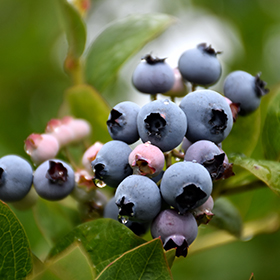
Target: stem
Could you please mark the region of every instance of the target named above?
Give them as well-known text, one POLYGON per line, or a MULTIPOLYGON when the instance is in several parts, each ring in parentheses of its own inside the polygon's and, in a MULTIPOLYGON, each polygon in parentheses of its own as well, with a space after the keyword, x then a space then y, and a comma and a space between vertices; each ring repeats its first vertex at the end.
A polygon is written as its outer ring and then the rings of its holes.
POLYGON ((166 165, 166 169, 172 165, 172 152, 167 152, 169 153, 165 153, 165 159, 166 165))
POLYGON ((175 149, 173 151, 172 149, 172 153, 171 151, 173 157, 180 158, 180 159, 184 159, 184 153, 181 152, 175 149))
POLYGON ((225 189, 219 188, 214 189, 212 195, 213 198, 216 198, 222 195, 231 195, 241 193, 246 191, 250 191, 256 189, 264 187, 267 187, 267 185, 263 182, 259 180, 244 185, 233 187, 223 188, 225 189))
POLYGON ((157 94, 150 94, 150 100, 153 101, 157 100, 157 94))

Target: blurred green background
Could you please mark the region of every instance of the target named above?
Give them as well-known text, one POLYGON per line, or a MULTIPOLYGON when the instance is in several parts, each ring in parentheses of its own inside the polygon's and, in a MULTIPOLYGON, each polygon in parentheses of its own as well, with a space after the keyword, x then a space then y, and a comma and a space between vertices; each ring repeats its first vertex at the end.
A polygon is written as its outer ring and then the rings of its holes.
MULTIPOLYGON (((166 57, 171 66, 176 66, 178 58, 183 51, 201 42, 206 42, 212 45, 215 49, 223 52, 220 56, 223 69, 223 75, 220 82, 212 88, 221 91, 223 79, 230 71, 240 69, 255 74, 262 72, 262 79, 266 81, 271 89, 277 88, 280 78, 280 0, 218 0, 214 1, 204 0, 191 1, 175 0, 150 1, 146 0, 112 0, 96 1, 92 0, 91 8, 85 20, 87 28, 87 46, 111 22, 131 14, 146 13, 167 13, 178 19, 167 31, 154 41, 149 43, 136 55, 124 65, 115 84, 101 93, 111 105, 126 99, 134 100, 141 104, 147 102, 148 98, 136 92, 130 82, 133 69, 143 55, 150 52, 160 57, 166 57)), ((43 133, 47 121, 58 116, 58 111, 63 101, 64 92, 72 85, 72 80, 64 73, 63 66, 67 51, 65 28, 58 0, 0 0, 0 7, 0 136, 0 156, 12 153, 26 157, 23 147, 25 138, 33 132, 43 133)), ((280 257, 280 231, 268 235, 261 235, 246 241, 236 241, 223 246, 196 253, 184 259, 178 259, 171 270, 175 280, 192 279, 225 279, 229 280, 248 279, 253 271, 257 280, 264 279, 280 279, 280 268, 278 264, 280 257)), ((267 188, 244 194, 231 196, 231 200, 238 208, 244 222, 276 213, 280 214, 280 199, 267 188)), ((35 253, 39 253, 47 247, 40 240, 40 235, 34 224, 29 219, 30 210, 24 213, 16 212, 25 227, 35 253)), ((259 156, 258 145, 253 154, 259 156)), ((269 96, 263 100, 269 101, 269 96)))

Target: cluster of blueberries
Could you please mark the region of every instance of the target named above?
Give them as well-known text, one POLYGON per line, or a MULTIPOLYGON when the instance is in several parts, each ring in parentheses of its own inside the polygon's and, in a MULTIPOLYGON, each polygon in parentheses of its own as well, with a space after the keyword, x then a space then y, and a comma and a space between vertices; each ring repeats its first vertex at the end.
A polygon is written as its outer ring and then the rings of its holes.
POLYGON ((84 152, 82 159, 82 167, 77 168, 56 157, 60 149, 72 143, 83 140, 91 131, 88 121, 70 117, 50 120, 43 134, 32 134, 25 140, 25 150, 36 167, 35 171, 26 160, 16 155, 8 155, 0 158, 0 199, 7 202, 19 201, 26 197, 33 185, 38 195, 45 199, 53 201, 62 199, 71 194, 85 211, 99 211, 104 206, 103 216, 119 220, 139 235, 145 233, 150 227, 152 236, 161 238, 165 249, 176 248, 176 256, 186 256, 190 245, 196 238, 200 223, 208 223, 213 215, 212 211, 214 203, 211 195, 214 181, 227 178, 233 175, 232 166, 222 148, 221 143, 229 134, 238 115, 245 116, 258 108, 262 96, 268 92, 259 76, 253 76, 243 71, 232 72, 225 78, 223 95, 213 90, 205 89, 218 81, 221 75, 221 66, 214 49, 203 42, 195 48, 188 50, 181 55, 176 69, 172 69, 163 59, 155 58, 150 55, 145 56, 133 73, 132 82, 136 89, 143 93, 150 94, 152 101, 141 107, 130 101, 123 101, 112 108, 107 121, 108 130, 113 140, 103 144, 97 141, 84 152), (97 188, 106 185, 116 189, 114 195, 109 201, 97 188), (171 97, 157 100, 157 93, 171 97), (179 106, 174 101, 174 97, 182 97, 179 106), (191 83, 192 91, 188 93, 188 87, 191 83), (197 90, 196 86, 205 87, 197 90))

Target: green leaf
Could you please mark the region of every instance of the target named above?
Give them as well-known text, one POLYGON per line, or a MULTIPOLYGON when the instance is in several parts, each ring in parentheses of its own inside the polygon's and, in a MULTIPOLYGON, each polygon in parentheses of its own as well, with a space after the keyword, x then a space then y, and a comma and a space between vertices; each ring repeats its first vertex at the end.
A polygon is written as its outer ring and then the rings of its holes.
POLYGON ((172 276, 163 252, 162 242, 158 239, 155 239, 127 252, 113 262, 108 265, 99 275, 96 279, 100 280, 107 279, 117 280, 142 279, 150 279, 157 280, 172 279, 172 276))
POLYGON ((51 258, 64 250, 75 242, 80 242, 83 246, 89 255, 93 265, 94 265, 97 273, 98 274, 109 264, 126 252, 146 242, 144 240, 137 236, 130 230, 128 228, 117 221, 110 219, 98 219, 80 225, 78 226, 62 239, 58 243, 51 251, 48 258, 51 258))
POLYGON ((0 200, 0 263, 0 279, 10 280, 17 279, 25 279, 27 275, 31 272, 32 268, 32 257, 28 239, 24 230, 21 224, 18 220, 14 214, 6 204, 0 200))
POLYGON ((234 124, 232 129, 228 137, 223 141, 222 148, 227 154, 232 153, 242 153, 246 155, 246 156, 250 156, 254 150, 254 149, 257 144, 260 134, 260 127, 261 115, 260 110, 256 110, 255 112, 247 116, 243 117, 244 116, 239 116, 234 124))
POLYGON ((90 47, 86 59, 86 78, 87 82, 94 86, 98 91, 103 92, 109 85, 113 83, 121 66, 132 56, 138 52, 144 45, 158 36, 174 22, 174 18, 165 14, 143 14, 139 15, 132 15, 117 21, 111 23, 96 39, 90 47))
POLYGON ((237 209, 228 199, 221 197, 215 201, 213 210, 214 216, 209 224, 218 228, 221 229, 225 230, 237 237, 241 237, 242 229, 242 220, 240 214, 237 209))
POLYGON ((78 211, 61 204, 59 202, 55 202, 49 201, 39 198, 36 204, 33 209, 34 216, 37 224, 39 228, 48 242, 52 245, 58 241, 62 237, 70 231, 77 225, 80 223, 79 215, 78 211))
POLYGON ((47 262, 45 270, 32 279, 37 280, 42 280, 46 279, 47 280, 51 279, 70 280, 75 280, 77 279, 82 280, 86 280, 95 279, 95 272, 88 257, 82 248, 78 244, 74 244, 68 248, 63 252, 55 257, 51 261, 47 262))
POLYGON ((236 156, 231 158, 231 160, 234 164, 239 166, 249 171, 250 172, 262 181, 271 189, 277 194, 280 195, 280 163, 278 162, 266 160, 257 160, 250 158, 244 157, 237 155, 236 156))
POLYGON ((82 54, 85 48, 86 38, 86 30, 85 25, 80 15, 76 9, 70 4, 65 0, 61 0, 59 1, 61 8, 62 17, 63 24, 66 34, 69 47, 68 54, 70 54, 76 58, 79 58, 82 54))
POLYGON ((275 160, 279 161, 280 159, 280 129, 279 131, 280 123, 280 95, 279 88, 277 94, 274 95, 272 99, 271 99, 266 112, 266 117, 263 130, 262 137, 262 142, 265 155, 267 159, 275 160))
POLYGON ((76 117, 85 119, 91 123, 92 129, 92 135, 91 140, 94 144, 95 141, 106 142, 111 140, 107 127, 106 122, 108 118, 110 111, 109 105, 105 101, 98 92, 94 90, 91 86, 85 85, 79 85, 69 89, 66 93, 65 98, 66 104, 63 105, 69 108, 71 114, 76 117))
POLYGON ((165 254, 169 267, 171 268, 175 259, 176 253, 176 248, 173 248, 165 252, 165 254))

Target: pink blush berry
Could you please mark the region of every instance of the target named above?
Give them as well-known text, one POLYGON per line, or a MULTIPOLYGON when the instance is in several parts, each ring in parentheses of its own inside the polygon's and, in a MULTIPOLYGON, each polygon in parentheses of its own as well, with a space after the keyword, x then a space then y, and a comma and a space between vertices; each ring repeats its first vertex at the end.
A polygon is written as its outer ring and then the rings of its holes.
POLYGON ((45 132, 50 134, 54 136, 58 141, 61 147, 64 146, 65 146, 70 143, 74 140, 74 134, 71 128, 64 124, 63 124, 61 120, 57 119, 51 119, 48 123, 46 128, 45 131, 45 132))
POLYGON ((159 174, 162 170, 164 166, 165 162, 165 158, 163 152, 157 147, 153 145, 149 142, 147 142, 139 145, 130 153, 129 158, 129 163, 133 170, 134 174, 145 175, 152 177, 153 177, 159 174))
POLYGON ((52 135, 48 134, 36 134, 32 133, 34 134, 29 135, 25 141, 25 146, 24 148, 26 153, 30 156, 33 163, 37 165, 49 159, 54 158, 57 154, 59 150, 60 147, 58 142, 56 138, 52 135))

